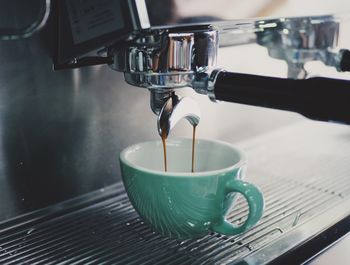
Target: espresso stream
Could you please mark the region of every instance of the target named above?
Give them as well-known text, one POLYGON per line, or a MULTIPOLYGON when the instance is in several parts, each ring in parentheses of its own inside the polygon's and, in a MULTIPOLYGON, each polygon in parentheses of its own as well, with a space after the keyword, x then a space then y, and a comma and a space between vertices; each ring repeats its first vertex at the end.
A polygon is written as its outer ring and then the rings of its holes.
POLYGON ((164 169, 166 173, 167 171, 167 159, 166 144, 166 137, 167 139, 166 131, 164 128, 162 131, 161 140, 162 138, 163 148, 164 164, 164 169))
MULTIPOLYGON (((165 173, 166 172, 168 171, 167 164, 167 159, 166 142, 167 137, 166 132, 166 130, 164 129, 163 128, 161 137, 163 146, 164 166, 165 173)), ((192 165, 191 170, 192 174, 194 172, 195 162, 195 145, 196 125, 193 126, 192 143, 192 165)))
POLYGON ((195 160, 195 140, 196 136, 195 138, 196 132, 196 127, 194 124, 193 128, 192 143, 192 166, 191 170, 192 174, 194 172, 195 160))

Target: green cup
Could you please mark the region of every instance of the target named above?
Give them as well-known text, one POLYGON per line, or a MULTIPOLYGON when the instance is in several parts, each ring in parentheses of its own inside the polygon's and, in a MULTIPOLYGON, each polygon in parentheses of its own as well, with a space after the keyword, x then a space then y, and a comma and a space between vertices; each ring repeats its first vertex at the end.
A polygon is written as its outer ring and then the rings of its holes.
POLYGON ((120 158, 122 177, 130 201, 143 220, 150 225, 153 229, 166 236, 180 238, 193 238, 203 236, 212 231, 227 235, 235 235, 243 232, 255 225, 261 217, 264 209, 264 201, 262 193, 255 185, 242 181, 245 171, 247 161, 244 155, 238 150, 226 143, 212 140, 197 140, 195 155, 195 173, 191 173, 192 139, 181 139, 179 140, 167 140, 168 172, 164 172, 163 150, 161 141, 150 141, 131 146, 122 151, 120 158), (249 206, 249 212, 247 220, 240 227, 227 221, 225 217, 234 205, 236 194, 241 193, 247 201, 249 206))

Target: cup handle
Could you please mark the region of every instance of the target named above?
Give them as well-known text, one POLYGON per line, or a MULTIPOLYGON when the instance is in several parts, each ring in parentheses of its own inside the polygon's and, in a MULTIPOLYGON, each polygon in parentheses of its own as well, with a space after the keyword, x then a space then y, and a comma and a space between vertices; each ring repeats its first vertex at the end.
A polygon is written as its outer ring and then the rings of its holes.
POLYGON ((243 225, 238 226, 227 221, 223 215, 221 220, 212 226, 213 231, 221 234, 230 235, 235 235, 243 232, 255 225, 260 219, 263 213, 264 207, 264 200, 263 196, 261 192, 255 185, 239 180, 235 180, 227 183, 225 189, 225 194, 236 192, 240 193, 244 196, 247 201, 249 208, 249 214, 247 219, 243 225))

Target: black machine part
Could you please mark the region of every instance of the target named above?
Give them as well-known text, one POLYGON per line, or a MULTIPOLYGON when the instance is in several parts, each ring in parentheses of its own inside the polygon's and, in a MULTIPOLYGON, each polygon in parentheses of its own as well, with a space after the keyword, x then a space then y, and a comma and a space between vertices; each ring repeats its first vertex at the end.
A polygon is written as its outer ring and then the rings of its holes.
POLYGON ((218 73, 214 86, 215 99, 220 100, 251 105, 278 109, 291 111, 299 113, 311 119, 323 121, 331 121, 350 124, 350 82, 346 80, 316 77, 305 79, 288 79, 236 73, 222 71, 218 73))

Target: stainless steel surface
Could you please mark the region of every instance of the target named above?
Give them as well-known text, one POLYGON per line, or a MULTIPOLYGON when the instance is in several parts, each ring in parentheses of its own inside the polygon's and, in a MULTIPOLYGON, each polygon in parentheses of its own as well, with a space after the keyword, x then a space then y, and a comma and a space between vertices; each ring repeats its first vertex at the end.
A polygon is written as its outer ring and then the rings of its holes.
POLYGON ((347 235, 340 239, 332 245, 319 255, 315 257, 310 261, 304 264, 311 265, 327 265, 332 264, 343 265, 347 265, 350 259, 350 255, 349 251, 350 247, 350 233, 347 234, 347 235))
MULTIPOLYGON (((93 263, 134 264, 231 264, 243 261, 247 264, 265 264, 297 245, 303 244, 309 238, 350 213, 349 202, 350 198, 349 159, 349 129, 345 126, 309 122, 308 121, 238 144, 249 155, 248 180, 260 186, 265 196, 266 202, 265 212, 260 222, 250 230, 240 235, 227 237, 214 233, 199 239, 183 241, 165 238, 152 231, 139 217, 133 209, 120 183, 73 200, 26 215, 0 224, 0 261, 7 264, 34 263, 88 264, 93 263)), ((248 208, 244 199, 239 198, 233 211, 227 217, 232 222, 239 224, 246 219, 248 208)))
MULTIPOLYGON (((140 23, 141 28, 144 29, 150 28, 150 22, 147 9, 145 0, 135 0, 135 2, 137 10, 140 23)), ((130 3, 129 4, 130 6, 130 3)))
POLYGON ((0 40, 15 40, 19 39, 28 38, 42 29, 46 24, 48 20, 50 15, 51 5, 51 0, 41 0, 40 3, 40 10, 38 15, 36 19, 29 25, 22 28, 3 28, 0 23, 0 40))
POLYGON ((218 46, 217 31, 207 28, 205 29, 195 29, 189 32, 182 31, 176 32, 170 32, 166 30, 156 30, 141 37, 134 42, 121 46, 113 46, 109 48, 108 54, 114 58, 114 63, 110 65, 112 69, 123 72, 126 80, 129 84, 150 89, 162 90, 166 90, 190 86, 195 73, 199 73, 208 71, 216 65, 217 53, 218 46))
POLYGON ((169 91, 164 90, 160 91, 154 90, 150 90, 150 106, 154 114, 158 116, 158 117, 167 101, 169 100, 174 93, 174 91, 168 90, 169 91))
POLYGON ((197 74, 191 85, 192 87, 197 93, 207 95, 212 102, 216 102, 214 90, 215 84, 219 73, 225 71, 225 70, 218 68, 219 69, 215 69, 210 73, 205 73, 197 74))
POLYGON ((175 126, 183 119, 186 119, 192 126, 196 126, 199 124, 201 115, 199 106, 196 101, 188 97, 180 98, 176 97, 175 92, 166 102, 163 107, 158 117, 157 122, 158 131, 160 136, 163 137, 164 135, 167 137, 175 126))
MULTIPOLYGON (((323 212, 314 220, 307 222, 303 223, 303 225, 298 228, 296 226, 302 213, 301 214, 297 214, 292 225, 294 227, 296 227, 292 233, 282 235, 279 239, 265 247, 264 249, 260 250, 245 258, 245 262, 249 264, 266 264, 271 261, 273 261, 280 258, 281 254, 286 252, 286 249, 291 250, 294 248, 303 248, 303 244, 309 239, 317 235, 322 234, 323 230, 334 224, 335 222, 339 222, 342 220, 349 220, 349 206, 348 208, 349 201, 345 201, 345 202, 334 205, 334 207, 323 212)), ((301 264, 304 260, 300 262, 294 262, 292 260, 285 262, 288 264, 301 264)), ((348 233, 349 227, 344 228, 348 233)), ((274 264, 279 264, 278 261, 274 264)))
POLYGON ((274 58, 286 61, 289 69, 288 74, 288 78, 305 78, 307 74, 303 66, 308 62, 320 60, 327 65, 333 66, 339 69, 340 60, 337 60, 333 57, 337 57, 337 51, 332 51, 337 47, 338 43, 340 20, 333 16, 321 16, 317 17, 287 18, 257 22, 256 27, 262 29, 258 34, 257 43, 267 48, 270 56, 274 58), (268 28, 266 25, 270 25, 268 28))

